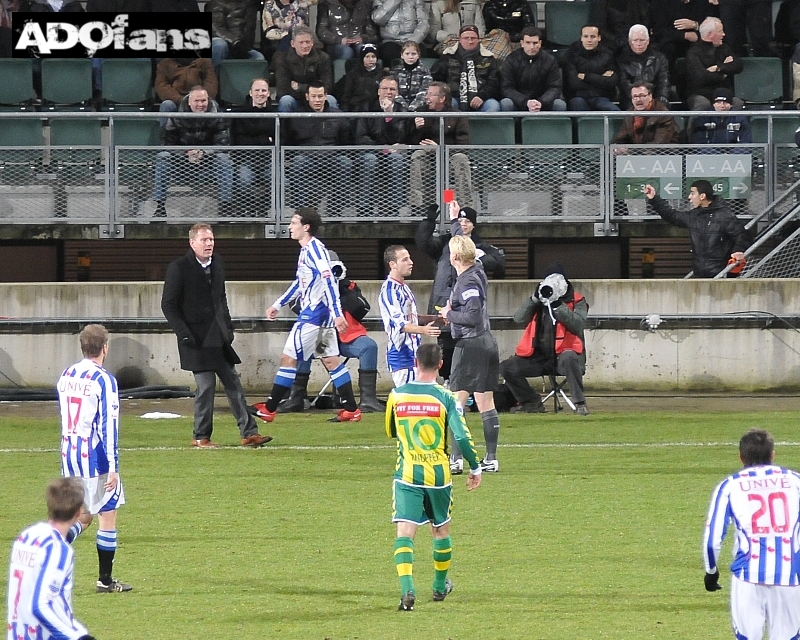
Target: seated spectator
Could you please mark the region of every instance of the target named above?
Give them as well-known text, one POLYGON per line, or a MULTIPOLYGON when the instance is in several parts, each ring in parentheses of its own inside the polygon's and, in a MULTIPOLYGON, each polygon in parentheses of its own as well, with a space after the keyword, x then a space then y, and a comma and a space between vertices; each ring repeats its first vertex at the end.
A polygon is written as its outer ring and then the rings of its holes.
POLYGON ((310 23, 309 16, 309 6, 316 4, 316 0, 265 0, 262 10, 262 26, 261 49, 266 59, 274 62, 273 58, 276 53, 290 51, 291 37, 297 27, 309 27, 310 23))
MULTIPOLYGON (((360 50, 361 46, 368 43, 373 44, 378 43, 377 27, 371 20, 372 0, 323 0, 318 4, 317 15, 317 35, 331 59, 352 59, 360 50)), ((392 61, 384 61, 386 67, 392 61)))
POLYGON ((752 133, 749 119, 746 115, 728 113, 732 107, 733 99, 732 92, 726 88, 719 88, 714 93, 714 110, 721 115, 698 116, 693 118, 691 143, 696 144, 714 143, 721 144, 752 143, 752 133))
MULTIPOLYGON (((200 86, 206 90, 209 99, 214 100, 218 92, 218 81, 211 60, 204 58, 166 58, 157 64, 155 84, 155 90, 158 97, 162 102, 159 108, 161 112, 174 112, 178 110, 178 106, 193 87, 200 86)), ((166 123, 166 118, 161 118, 162 129, 166 123)))
POLYGON ((583 377, 585 373, 586 355, 584 332, 587 321, 589 306, 584 296, 573 289, 572 283, 566 278, 563 267, 559 264, 554 264, 547 268, 545 277, 537 286, 533 294, 525 300, 513 316, 515 322, 527 325, 513 355, 500 363, 500 369, 506 385, 513 395, 518 404, 511 412, 530 413, 546 413, 541 397, 528 383, 527 378, 554 374, 566 376, 571 396, 576 406, 576 415, 589 416, 584 393, 583 377))
POLYGON ((673 117, 669 115, 645 116, 639 114, 647 111, 658 112, 668 112, 668 108, 662 103, 654 99, 652 84, 641 82, 632 85, 630 97, 633 106, 627 111, 632 111, 636 114, 624 118, 621 126, 614 140, 614 144, 674 144, 678 142, 678 126, 673 117))
POLYGON ((340 104, 344 111, 367 111, 372 107, 378 96, 378 86, 382 78, 386 75, 383 66, 378 66, 377 47, 373 44, 365 44, 361 49, 360 57, 361 61, 348 71, 344 78, 340 104))
POLYGON ((261 5, 260 0, 210 0, 206 9, 212 12, 212 59, 215 70, 218 74, 220 62, 228 58, 258 60, 264 60, 263 54, 254 48, 256 21, 261 5))
POLYGON ((85 12, 80 0, 27 0, 27 2, 23 1, 23 5, 19 10, 23 12, 85 12))
MULTIPOLYGON (((231 125, 231 139, 234 146, 246 146, 273 147, 275 143, 275 119, 268 117, 255 117, 251 118, 233 118, 231 125)), ((245 159, 237 168, 238 185, 244 188, 249 188, 260 174, 265 184, 271 184, 271 166, 268 155, 250 151, 243 153, 245 159), (256 155, 255 162, 249 159, 256 155)), ((275 112, 269 102, 270 96, 270 88, 267 80, 263 78, 256 78, 251 83, 248 97, 245 105, 237 109, 238 113, 266 114, 275 112)))
POLYGON ((472 111, 495 112, 500 110, 500 80, 499 65, 493 54, 481 45, 479 32, 476 26, 468 25, 461 28, 458 42, 445 50, 431 70, 432 78, 437 81, 444 82, 449 86, 453 97, 453 106, 462 111, 472 111))
POLYGON ((372 111, 380 111, 386 115, 382 118, 363 118, 358 121, 356 137, 357 145, 380 145, 388 148, 381 150, 370 150, 361 154, 360 188, 361 208, 370 213, 375 205, 399 197, 403 192, 403 184, 406 174, 406 154, 403 150, 390 148, 409 144, 414 121, 409 118, 393 118, 392 113, 407 112, 405 101, 398 94, 398 82, 393 76, 386 76, 380 82, 377 101, 372 104, 372 111), (388 197, 381 196, 376 184, 375 178, 379 163, 385 165, 385 173, 388 177, 387 188, 388 197))
POLYGON ((379 28, 380 38, 378 50, 380 59, 387 65, 391 65, 394 60, 400 57, 403 42, 411 40, 421 45, 429 30, 429 17, 423 0, 373 0, 372 20, 379 28))
MULTIPOLYGON (((315 207, 317 198, 328 197, 327 211, 340 212, 349 202, 351 189, 346 186, 352 169, 352 159, 344 154, 333 155, 318 151, 295 154, 289 162, 290 168, 286 173, 286 182, 293 196, 294 206, 306 206, 313 201, 315 207)), ((293 118, 283 124, 284 146, 343 146, 352 144, 352 129, 346 118, 293 118)), ((325 85, 318 81, 312 81, 308 85, 305 101, 298 111, 309 113, 341 113, 339 109, 330 105, 325 85)))
POLYGON ((529 112, 550 111, 566 111, 566 104, 562 96, 562 74, 557 62, 551 53, 542 50, 542 33, 537 27, 525 27, 522 32, 521 47, 508 56, 504 62, 501 73, 501 89, 502 97, 501 106, 503 111, 525 111, 529 112))
MULTIPOLYGON (((714 91, 721 86, 733 90, 733 76, 743 71, 743 64, 740 57, 734 54, 730 47, 723 43, 724 33, 722 22, 717 18, 712 17, 705 20, 700 26, 700 40, 690 47, 686 56, 687 105, 690 110, 710 111, 714 91)), ((741 108, 744 102, 734 97, 734 108, 741 108)))
POLYGON ((12 33, 11 29, 12 17, 13 12, 20 11, 21 0, 0 0, 0 57, 4 58, 8 58, 12 57, 12 33))
POLYGON ((745 43, 748 42, 753 56, 762 57, 774 55, 771 48, 772 34, 772 0, 723 0, 719 5, 719 17, 728 33, 725 40, 732 53, 737 56, 747 55, 745 43))
MULTIPOLYGON (((166 151, 158 152, 156 160, 153 199, 156 203, 154 217, 166 217, 165 205, 171 178, 173 174, 173 161, 177 160, 181 165, 177 172, 207 173, 212 172, 219 189, 219 215, 225 216, 233 213, 231 202, 232 194, 232 161, 228 153, 205 149, 189 149, 184 151, 172 152, 166 151)), ((208 119, 204 118, 181 118, 169 117, 161 133, 161 144, 176 146, 222 146, 231 144, 228 125, 223 118, 208 119)), ((188 95, 181 101, 177 109, 177 113, 219 113, 218 104, 209 98, 208 91, 199 85, 192 88, 188 95)))
POLYGON ((631 27, 635 25, 649 25, 649 0, 597 0, 594 7, 595 21, 607 40, 607 44, 618 52, 622 51, 626 46, 631 27))
POLYGON ((613 51, 603 46, 599 28, 594 25, 586 25, 581 30, 581 39, 571 45, 564 62, 564 74, 569 96, 569 109, 575 111, 618 111, 619 107, 613 101, 616 97, 618 83, 613 51))
POLYGON ((278 111, 283 113, 297 111, 299 103, 308 92, 309 86, 319 84, 325 88, 325 93, 331 107, 338 108, 338 102, 330 93, 333 87, 333 73, 331 61, 327 54, 314 48, 313 32, 307 26, 298 26, 293 31, 291 37, 291 49, 276 56, 273 61, 277 87, 277 95, 279 103, 278 111))
POLYGON ((655 99, 665 105, 669 105, 671 86, 669 76, 669 64, 667 58, 660 52, 650 45, 650 39, 647 27, 641 24, 636 24, 630 28, 628 42, 616 59, 619 84, 619 92, 622 108, 629 109, 631 105, 629 100, 633 83, 638 82, 645 82, 650 84, 654 87, 653 92, 655 99))
MULTIPOLYGON (((797 50, 800 43, 800 0, 784 0, 780 5, 774 24, 774 38, 781 54, 781 58, 789 58, 797 50)), ((794 86, 798 86, 797 81, 794 86)))
POLYGON ((436 53, 440 54, 447 48, 458 42, 460 30, 464 25, 474 25, 478 30, 478 34, 481 39, 485 34, 485 24, 479 0, 434 0, 430 7, 430 28, 428 40, 433 46, 436 53))
MULTIPOLYGON (((442 82, 432 82, 426 94, 426 105, 416 111, 422 115, 414 119, 414 129, 411 135, 411 142, 416 145, 435 147, 439 145, 439 117, 422 117, 426 113, 438 114, 445 112, 458 113, 452 105, 452 98, 449 86, 442 82)), ((431 152, 424 150, 413 151, 410 170, 410 204, 420 212, 425 201, 423 173, 432 166, 434 156, 431 152)), ((461 152, 450 154, 449 164, 456 193, 465 206, 471 206, 473 199, 471 172, 468 156, 461 152)), ((469 145, 469 120, 465 117, 447 117, 444 121, 444 142, 448 145, 469 145)))
POLYGON ((676 60, 685 56, 689 46, 699 40, 699 25, 708 17, 718 17, 718 4, 709 0, 665 0, 653 6, 651 18, 654 44, 667 58, 673 71, 676 60))
POLYGON ((420 49, 419 44, 413 41, 407 41, 402 45, 401 61, 393 67, 391 73, 397 79, 399 96, 403 98, 408 106, 409 111, 415 111, 425 104, 427 90, 432 80, 430 70, 420 62, 420 49))
POLYGON ((526 0, 487 0, 483 6, 482 12, 484 19, 486 32, 490 32, 496 29, 504 31, 509 37, 512 42, 521 42, 523 29, 535 26, 536 20, 530 5, 526 0))

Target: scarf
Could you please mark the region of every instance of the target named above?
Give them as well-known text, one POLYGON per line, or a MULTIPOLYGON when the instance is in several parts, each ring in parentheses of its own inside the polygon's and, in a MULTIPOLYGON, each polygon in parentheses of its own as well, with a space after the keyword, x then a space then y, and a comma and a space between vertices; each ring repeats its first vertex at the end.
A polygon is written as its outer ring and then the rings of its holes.
POLYGON ((466 60, 466 69, 460 73, 459 94, 459 103, 462 110, 469 109, 470 95, 477 95, 478 92, 474 61, 471 57, 466 60))

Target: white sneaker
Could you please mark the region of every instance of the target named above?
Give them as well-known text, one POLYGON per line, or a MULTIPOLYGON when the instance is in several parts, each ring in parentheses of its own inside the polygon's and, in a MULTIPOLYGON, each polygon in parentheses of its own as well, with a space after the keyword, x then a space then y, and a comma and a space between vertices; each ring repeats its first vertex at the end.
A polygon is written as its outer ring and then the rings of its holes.
POLYGON ((458 459, 450 461, 450 469, 451 475, 459 475, 463 474, 464 467, 464 463, 463 458, 458 459))
POLYGON ((499 463, 496 459, 491 461, 483 460, 480 461, 480 465, 482 472, 496 473, 499 472, 499 463))

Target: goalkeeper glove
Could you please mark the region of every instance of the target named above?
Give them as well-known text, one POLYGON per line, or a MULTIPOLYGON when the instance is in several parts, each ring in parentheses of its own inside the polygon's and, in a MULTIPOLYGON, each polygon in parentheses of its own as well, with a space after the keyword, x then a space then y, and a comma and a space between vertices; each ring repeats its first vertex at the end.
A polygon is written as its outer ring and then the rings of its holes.
POLYGON ((713 592, 722 589, 721 585, 719 583, 719 570, 717 569, 714 574, 706 573, 704 577, 705 589, 710 592, 713 592))

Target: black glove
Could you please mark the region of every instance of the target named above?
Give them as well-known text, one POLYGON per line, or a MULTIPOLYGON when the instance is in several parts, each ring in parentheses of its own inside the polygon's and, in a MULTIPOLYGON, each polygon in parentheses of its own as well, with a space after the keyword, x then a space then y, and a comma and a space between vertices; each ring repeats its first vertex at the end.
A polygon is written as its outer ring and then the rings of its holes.
POLYGON ((710 592, 713 592, 722 589, 721 585, 719 583, 719 570, 717 570, 712 574, 706 573, 704 576, 705 589, 710 592))
POLYGON ((231 58, 240 59, 247 59, 249 56, 249 49, 246 44, 242 41, 236 41, 229 44, 230 54, 231 58))
POLYGON ((437 204, 432 204, 428 206, 426 213, 426 220, 434 222, 438 220, 439 216, 439 208, 437 204))
POLYGON ((193 336, 189 335, 190 336, 184 336, 180 338, 179 345, 186 347, 196 347, 197 345, 195 340, 193 336))

